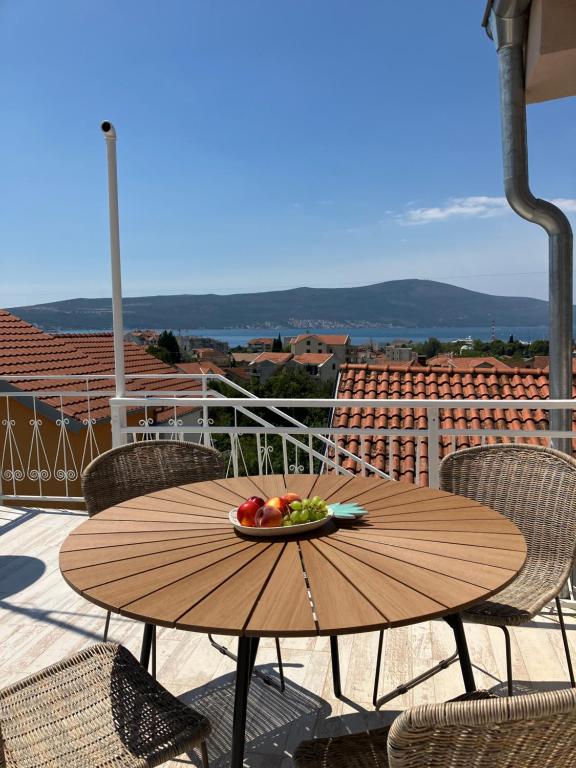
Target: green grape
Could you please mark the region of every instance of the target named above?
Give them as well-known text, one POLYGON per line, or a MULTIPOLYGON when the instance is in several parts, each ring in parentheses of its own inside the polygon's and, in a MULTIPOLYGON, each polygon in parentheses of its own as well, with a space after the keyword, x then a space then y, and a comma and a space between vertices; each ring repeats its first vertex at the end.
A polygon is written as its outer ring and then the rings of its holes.
POLYGON ((290 508, 293 510, 298 510, 302 509, 302 502, 296 501, 295 501, 290 504, 290 508))

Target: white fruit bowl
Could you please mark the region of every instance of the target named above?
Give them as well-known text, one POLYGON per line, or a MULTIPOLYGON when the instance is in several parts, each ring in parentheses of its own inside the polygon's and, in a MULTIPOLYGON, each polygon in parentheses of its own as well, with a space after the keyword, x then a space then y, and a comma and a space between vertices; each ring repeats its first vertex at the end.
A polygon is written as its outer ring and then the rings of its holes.
POLYGON ((239 523, 237 517, 237 508, 232 509, 229 513, 229 519, 235 529, 244 534, 256 537, 276 537, 285 536, 308 532, 318 528, 322 526, 335 515, 329 506, 327 516, 320 520, 288 526, 268 527, 262 527, 244 526, 239 523))

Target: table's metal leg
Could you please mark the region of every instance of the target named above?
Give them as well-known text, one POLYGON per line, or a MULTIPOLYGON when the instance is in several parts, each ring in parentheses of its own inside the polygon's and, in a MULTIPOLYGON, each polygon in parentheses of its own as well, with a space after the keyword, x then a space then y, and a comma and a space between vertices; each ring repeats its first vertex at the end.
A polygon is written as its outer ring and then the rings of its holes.
POLYGON ((378 705, 378 689, 382 656, 384 635, 384 630, 380 630, 379 635, 377 655, 373 695, 372 703, 376 708, 378 705))
POLYGON ((332 671, 334 694, 336 698, 341 698, 341 691, 340 668, 339 661, 338 636, 330 636, 331 659, 332 665, 332 671))
POLYGON ((471 662, 462 621, 460 614, 452 614, 444 617, 445 620, 453 630, 455 638, 464 683, 466 692, 474 692, 476 687, 471 662))
POLYGON ((278 665, 280 680, 280 689, 283 693, 285 690, 285 682, 281 650, 280 642, 279 638, 275 638, 275 642, 277 655, 278 665))
POLYGON ((251 671, 256 652, 253 645, 258 645, 258 638, 240 637, 238 644, 238 650, 235 691, 232 740, 231 759, 230 764, 231 768, 242 768, 244 755, 246 718, 247 712, 247 703, 251 671))
POLYGON ((140 660, 141 665, 148 671, 154 633, 154 625, 146 623, 144 627, 143 637, 141 649, 140 660))
POLYGON ((250 676, 252 676, 254 669, 257 654, 259 645, 260 638, 252 637, 251 640, 250 665, 250 676))

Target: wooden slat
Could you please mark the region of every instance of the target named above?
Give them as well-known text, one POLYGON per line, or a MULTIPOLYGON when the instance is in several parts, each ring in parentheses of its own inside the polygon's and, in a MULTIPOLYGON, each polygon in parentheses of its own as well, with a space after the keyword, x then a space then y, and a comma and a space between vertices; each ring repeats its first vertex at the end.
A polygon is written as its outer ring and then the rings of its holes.
POLYGON ((313 489, 318 478, 314 475, 304 475, 284 475, 283 481, 287 491, 299 494, 303 498, 307 498, 317 493, 313 489))
POLYGON ((195 537, 185 537, 163 541, 147 542, 109 547, 100 547, 87 550, 65 551, 61 550, 59 562, 61 571, 67 571, 77 568, 116 562, 130 558, 200 545, 207 543, 233 542, 238 539, 231 530, 214 535, 203 535, 195 537))
MULTIPOLYGON (((488 514, 494 510, 473 508, 466 506, 457 508, 453 508, 425 510, 388 515, 384 518, 386 523, 397 521, 401 522, 415 520, 427 520, 431 521, 436 520, 480 520, 487 521, 491 519, 496 520, 502 520, 502 516, 496 512, 492 515, 488 514)), ((378 519, 378 513, 370 513, 369 519, 372 520, 378 519)))
POLYGON ((327 561, 309 541, 301 541, 300 545, 305 569, 309 583, 320 634, 328 634, 354 630, 355 628, 373 629, 389 625, 387 616, 378 611, 342 574, 327 561))
POLYGON ((193 504, 190 493, 175 487, 158 493, 163 495, 153 495, 135 498, 124 502, 110 509, 138 509, 172 511, 181 513, 185 513, 194 516, 198 514, 220 518, 224 518, 231 507, 227 505, 220 505, 216 507, 205 497, 197 496, 199 503, 193 504))
POLYGON ((190 547, 172 549, 161 552, 131 558, 109 563, 74 569, 61 569, 67 579, 72 580, 77 588, 82 591, 108 583, 114 582, 138 575, 151 573, 159 568, 180 563, 193 564, 195 558, 213 554, 212 561, 219 556, 224 557, 238 551, 238 541, 231 540, 217 543, 212 542, 190 547))
POLYGON ((214 563, 201 572, 197 571, 177 582, 163 586, 155 591, 126 603, 121 613, 137 618, 154 617, 154 621, 163 624, 179 626, 178 620, 189 611, 201 600, 213 593, 216 588, 225 583, 235 574, 240 572, 248 584, 250 577, 249 566, 271 547, 267 544, 245 542, 243 549, 236 554, 214 563))
MULTIPOLYGON (((378 546, 378 554, 403 562, 408 562, 421 568, 439 573, 489 589, 497 589, 507 580, 513 577, 517 571, 510 568, 503 568, 476 563, 472 565, 469 561, 449 557, 444 554, 436 554, 398 548, 383 544, 378 546)), ((374 549, 369 542, 351 542, 339 537, 330 537, 327 541, 332 545, 338 547, 346 544, 346 549, 350 554, 359 556, 354 550, 365 550, 373 554, 374 549)))
POLYGON ((396 537, 385 532, 377 532, 381 535, 375 536, 372 532, 368 535, 340 529, 334 536, 334 538, 375 547, 388 546, 407 550, 406 558, 411 558, 410 551, 436 554, 443 556, 461 559, 473 568, 480 564, 517 571, 522 565, 525 559, 525 551, 521 550, 516 551, 505 549, 499 549, 425 540, 421 540, 396 537))
POLYGON ((374 515, 398 515, 427 510, 442 510, 466 508, 483 510, 488 509, 475 501, 458 497, 419 499, 412 497, 410 500, 407 493, 393 499, 369 503, 363 506, 374 515))
POLYGON ((443 492, 427 488, 420 488, 404 483, 380 480, 373 482, 365 488, 355 483, 349 485, 343 489, 342 495, 338 495, 337 501, 342 502, 350 501, 359 503, 363 506, 376 502, 387 500, 391 503, 400 503, 399 500, 402 496, 407 503, 413 500, 436 498, 443 494, 443 492))
POLYGON ((254 495, 259 495, 260 490, 254 481, 252 477, 238 477, 212 481, 216 484, 216 485, 227 488, 231 491, 237 493, 242 500, 245 500, 254 495))
MULTIPOLYGON (((231 547, 214 553, 210 552, 203 555, 145 573, 119 579, 98 587, 86 590, 79 590, 84 594, 117 610, 128 604, 154 592, 161 590, 167 585, 172 585, 180 582, 187 577, 206 568, 211 572, 216 570, 216 566, 221 564, 221 560, 231 560, 235 563, 234 558, 248 553, 248 560, 257 550, 257 545, 251 542, 239 541, 231 547), (255 548, 254 552, 250 551, 255 548)), ((205 578, 197 576, 197 585, 202 586, 205 578)), ((233 564, 232 568, 238 567, 233 564)))
POLYGON ((298 544, 294 542, 288 542, 283 549, 281 556, 257 604, 246 628, 247 632, 256 636, 281 635, 286 632, 294 636, 308 636, 316 632, 316 627, 302 567, 298 544))
POLYGON ((190 493, 194 497, 202 497, 207 500, 210 505, 214 504, 219 506, 223 505, 229 509, 234 506, 243 500, 243 496, 239 496, 238 492, 230 489, 223 483, 217 484, 212 481, 179 486, 183 490, 190 493))
POLYGON ((511 532, 512 528, 507 520, 501 519, 492 519, 486 520, 476 519, 474 520, 442 520, 438 521, 432 520, 386 521, 384 524, 387 530, 422 531, 441 531, 464 532, 473 532, 481 534, 500 534, 516 536, 519 535, 511 532))
POLYGON ((171 531, 175 532, 182 531, 202 530, 207 531, 223 527, 220 521, 208 522, 204 520, 196 522, 192 517, 190 521, 184 523, 178 522, 141 522, 135 517, 120 521, 100 519, 96 516, 73 532, 72 536, 92 535, 93 533, 116 535, 123 533, 144 532, 162 532, 171 531))
MULTIPOLYGON (((329 544, 319 540, 314 545, 334 563, 338 557, 345 566, 344 570, 350 572, 353 566, 357 571, 361 570, 349 560, 356 559, 362 566, 367 580, 358 586, 363 590, 366 584, 373 584, 377 577, 377 572, 381 572, 395 581, 408 587, 416 593, 418 597, 412 599, 412 603, 408 608, 413 615, 419 615, 417 610, 421 603, 420 597, 422 593, 443 607, 449 608, 481 599, 486 593, 486 589, 462 579, 454 577, 416 565, 408 561, 401 561, 381 553, 355 548, 351 545, 341 542, 333 542, 329 544), (337 556, 333 550, 337 550, 337 556)), ((385 604, 377 603, 378 607, 384 610, 385 604)))
POLYGON ((337 501, 337 494, 343 494, 346 485, 355 479, 349 476, 331 474, 329 475, 319 475, 313 489, 313 495, 318 495, 323 499, 327 501, 337 501))
POLYGON ((135 519, 141 522, 160 522, 205 523, 207 525, 222 524, 222 522, 227 520, 227 514, 220 512, 217 515, 213 514, 204 514, 202 511, 197 514, 188 513, 182 513, 174 509, 161 510, 143 509, 131 510, 124 508, 113 507, 99 513, 99 520, 129 521, 135 519))
POLYGON ((253 478, 257 486, 261 489, 263 497, 265 501, 269 498, 276 496, 283 496, 289 489, 286 488, 283 475, 260 475, 253 478))
MULTIPOLYGON (((414 617, 431 616, 439 615, 446 612, 446 603, 434 599, 426 594, 424 589, 419 590, 402 582, 383 572, 376 571, 363 562, 351 557, 320 540, 310 543, 333 568, 333 572, 324 565, 324 576, 331 578, 334 570, 343 575, 353 584, 358 595, 369 602, 381 614, 387 617, 389 626, 395 626, 414 621, 414 617)), ((324 610, 323 618, 319 618, 320 630, 324 629, 326 621, 332 623, 334 613, 338 614, 340 607, 336 605, 340 599, 338 594, 334 592, 332 605, 329 610, 324 610)), ((309 580, 314 605, 317 592, 317 579, 316 575, 309 580)), ((361 625, 354 626, 348 617, 348 631, 359 631, 361 625)))
MULTIPOLYGON (((110 534, 84 534, 79 536, 73 531, 64 542, 60 551, 67 552, 107 548, 140 543, 159 542, 191 537, 204 537, 208 531, 200 525, 196 530, 183 532, 179 531, 141 532, 133 532, 110 534)), ((230 534, 230 526, 226 525, 216 529, 209 529, 213 536, 230 534)))
POLYGON ((242 571, 231 574, 223 583, 186 613, 178 619, 177 626, 181 628, 236 634, 240 634, 245 628, 259 596, 262 592, 282 552, 282 547, 271 546, 250 563, 249 573, 242 571))
POLYGON ((398 530, 389 530, 394 537, 435 541, 447 543, 462 543, 477 547, 485 547, 521 551, 525 551, 525 543, 522 535, 469 532, 433 531, 418 530, 416 531, 398 530))

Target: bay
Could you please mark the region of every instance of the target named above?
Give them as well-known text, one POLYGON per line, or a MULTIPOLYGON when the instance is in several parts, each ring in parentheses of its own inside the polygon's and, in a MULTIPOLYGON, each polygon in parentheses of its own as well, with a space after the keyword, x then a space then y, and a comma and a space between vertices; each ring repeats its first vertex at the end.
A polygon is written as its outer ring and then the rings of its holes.
MULTIPOLYGON (((371 341, 381 345, 399 340, 420 342, 434 336, 442 341, 462 340, 468 338, 490 341, 493 332, 490 326, 484 327, 452 327, 404 328, 400 327, 364 328, 356 328, 342 327, 314 329, 310 328, 272 328, 228 329, 178 329, 179 334, 192 336, 209 337, 227 342, 231 346, 246 346, 250 340, 259 337, 277 337, 279 333, 284 341, 299 334, 340 335, 349 335, 352 345, 366 344, 371 341)), ((511 326, 509 327, 495 327, 495 337, 507 341, 511 335, 518 340, 529 342, 539 339, 548 338, 548 326, 511 326)))

